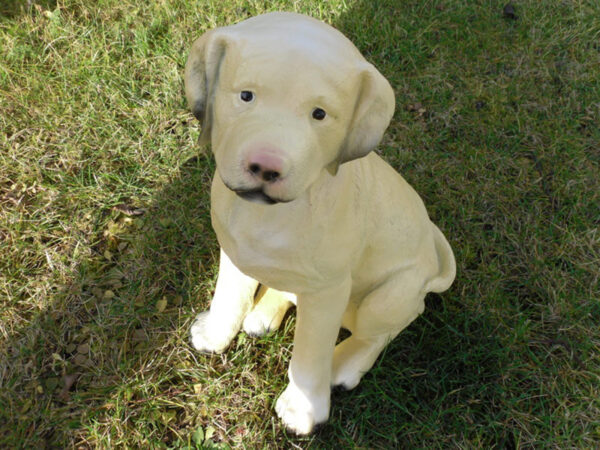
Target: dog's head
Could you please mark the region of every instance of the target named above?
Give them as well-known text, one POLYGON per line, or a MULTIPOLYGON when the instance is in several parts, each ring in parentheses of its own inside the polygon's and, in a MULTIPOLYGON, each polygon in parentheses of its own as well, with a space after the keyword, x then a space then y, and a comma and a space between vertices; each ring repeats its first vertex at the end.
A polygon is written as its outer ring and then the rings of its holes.
POLYGON ((293 200, 309 188, 324 169, 335 175, 338 165, 364 156, 378 144, 394 112, 394 94, 387 80, 365 60, 351 42, 335 29, 312 18, 292 13, 272 13, 253 18, 232 26, 215 29, 204 34, 193 45, 185 70, 186 95, 190 107, 202 126, 201 141, 211 141, 219 175, 227 187, 246 199, 267 203, 287 202, 293 200))

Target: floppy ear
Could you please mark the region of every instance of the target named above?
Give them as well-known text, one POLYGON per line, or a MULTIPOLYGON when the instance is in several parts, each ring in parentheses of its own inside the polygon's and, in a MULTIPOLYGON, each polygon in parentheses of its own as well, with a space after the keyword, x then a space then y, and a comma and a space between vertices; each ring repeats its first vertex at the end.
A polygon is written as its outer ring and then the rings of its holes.
POLYGON ((216 29, 205 33, 193 43, 191 51, 185 67, 185 75, 184 79, 186 96, 189 107, 194 115, 201 123, 201 133, 199 141, 202 145, 209 142, 212 122, 212 107, 215 88, 218 82, 219 72, 229 41, 227 37, 220 30, 216 29))
POLYGON ((338 160, 339 164, 366 156, 372 150, 378 145, 393 115, 395 107, 395 99, 393 90, 386 79, 369 63, 362 71, 360 75, 358 94, 351 123, 346 140, 343 146, 338 160))

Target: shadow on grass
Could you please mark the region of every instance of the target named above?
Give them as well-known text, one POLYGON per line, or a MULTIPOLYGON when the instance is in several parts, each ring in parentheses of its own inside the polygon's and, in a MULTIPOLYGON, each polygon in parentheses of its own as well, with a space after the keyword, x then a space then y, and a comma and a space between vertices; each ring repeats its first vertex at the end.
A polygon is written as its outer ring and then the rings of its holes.
MULTIPOLYGON (((6 407, 0 411, 0 427, 11 432, 0 437, 5 449, 23 445, 37 447, 44 445, 107 444, 97 436, 85 436, 89 425, 107 415, 133 414, 133 421, 123 416, 123 432, 131 431, 138 413, 143 417, 150 410, 156 410, 148 416, 167 427, 174 417, 162 403, 184 392, 194 394, 184 374, 185 367, 174 367, 185 359, 197 362, 195 355, 188 355, 187 335, 179 333, 210 293, 214 255, 218 248, 210 228, 209 197, 210 170, 196 158, 182 165, 181 176, 156 195, 154 202, 145 209, 129 208, 124 204, 98 212, 96 238, 91 257, 80 262, 71 284, 61 291, 51 293, 58 300, 32 320, 29 326, 2 343, 8 354, 0 364, 6 375, 14 368, 23 368, 22 376, 3 380, 2 394, 6 407), (156 376, 146 371, 155 360, 166 364, 175 361, 172 368, 154 368, 156 376)), ((146 433, 152 443, 153 435, 166 433, 140 425, 137 431, 139 437, 146 433)))

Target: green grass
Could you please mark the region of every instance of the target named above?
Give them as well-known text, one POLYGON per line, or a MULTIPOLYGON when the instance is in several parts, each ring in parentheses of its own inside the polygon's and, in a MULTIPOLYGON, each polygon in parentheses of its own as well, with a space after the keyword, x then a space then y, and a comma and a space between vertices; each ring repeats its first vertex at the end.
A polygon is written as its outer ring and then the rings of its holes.
POLYGON ((517 21, 502 17, 503 1, 365 1, 193 1, 71 0, 22 2, 11 0, 0 7, 0 448, 172 448, 208 446, 362 448, 597 448, 600 444, 600 6, 596 0, 516 1, 517 21), (309 438, 289 436, 274 416, 273 404, 285 385, 294 324, 292 314, 279 332, 259 340, 240 335, 224 355, 196 355, 186 341, 193 315, 207 307, 214 285, 218 249, 209 219, 209 185, 215 163, 195 145, 199 131, 184 102, 182 72, 191 41, 207 29, 271 10, 297 10, 330 22, 345 33, 388 78, 396 92, 398 109, 379 150, 423 196, 432 217, 449 238, 456 255, 459 276, 449 292, 427 298, 427 311, 393 342, 355 391, 334 393, 330 421, 309 438))

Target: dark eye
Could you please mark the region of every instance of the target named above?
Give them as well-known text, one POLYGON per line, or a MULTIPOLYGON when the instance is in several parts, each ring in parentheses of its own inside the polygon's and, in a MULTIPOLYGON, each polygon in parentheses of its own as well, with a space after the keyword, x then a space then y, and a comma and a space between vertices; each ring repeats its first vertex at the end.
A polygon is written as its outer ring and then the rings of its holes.
POLYGON ((241 91, 240 96, 241 100, 245 102, 251 102, 254 98, 254 94, 250 91, 241 91))
POLYGON ((312 113, 312 117, 317 120, 322 120, 326 117, 326 113, 323 109, 319 108, 315 108, 312 113))

